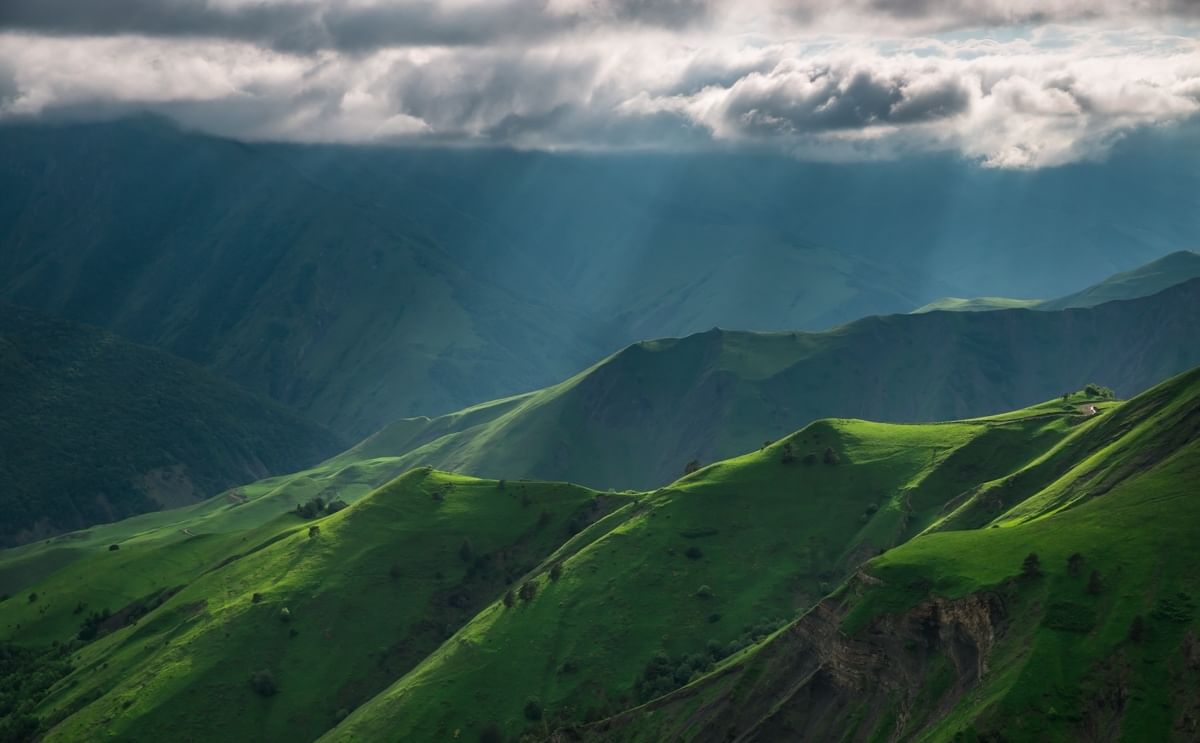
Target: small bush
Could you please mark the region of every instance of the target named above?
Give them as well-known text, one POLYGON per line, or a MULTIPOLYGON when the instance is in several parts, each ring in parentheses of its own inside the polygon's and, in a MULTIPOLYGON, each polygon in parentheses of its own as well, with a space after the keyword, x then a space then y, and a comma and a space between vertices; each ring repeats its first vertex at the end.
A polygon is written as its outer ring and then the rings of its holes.
POLYGON ((563 569, 561 562, 555 562, 551 567, 549 573, 549 577, 552 581, 556 581, 560 579, 562 575, 563 569))
POLYGON ((827 465, 836 465, 840 463, 840 457, 836 451, 831 447, 827 447, 823 454, 823 462, 827 465))
POLYGON ((698 560, 703 557, 703 553, 701 549, 695 546, 690 546, 685 552, 685 556, 689 559, 694 560, 698 560))
POLYGON ((1093 570, 1090 574, 1086 590, 1089 595, 1098 595, 1104 590, 1103 581, 1099 571, 1093 570))
POLYGON ((291 621, 291 615, 290 611, 286 606, 280 609, 278 616, 280 621, 284 623, 287 623, 291 621))
POLYGON ((320 527, 317 525, 311 525, 308 530, 308 536, 310 539, 315 538, 320 535, 320 527))
POLYGON ((263 697, 270 697, 278 693, 279 689, 278 685, 272 673, 268 670, 260 670, 251 674, 249 682, 252 689, 258 694, 263 697))
POLYGON ((264 598, 262 593, 256 592, 252 594, 251 602, 254 604, 260 603, 264 598))
POLYGON ((543 705, 539 698, 532 696, 526 699, 523 709, 525 718, 532 721, 541 720, 543 715, 543 705))
POLYGON ((1142 615, 1136 615, 1131 624, 1128 636, 1131 642, 1140 644, 1144 638, 1145 632, 1145 621, 1142 615))
POLYGON ((503 599, 503 603, 505 607, 510 608, 515 604, 515 596, 514 592, 510 588, 504 595, 503 599))
POLYGON ((1039 556, 1035 553, 1030 553, 1023 559, 1021 575, 1026 578, 1035 578, 1042 575, 1039 556))
POLYGON ((532 580, 523 584, 520 588, 518 594, 521 599, 527 602, 532 600, 535 598, 537 591, 537 585, 532 580))
POLYGON ((702 585, 695 591, 695 596, 702 599, 709 599, 713 597, 713 590, 707 585, 702 585))
POLYGON ((108 547, 108 551, 116 551, 120 550, 120 545, 118 544, 112 544, 108 547))
POLYGON ((1068 575, 1072 577, 1078 577, 1081 573, 1082 567, 1084 560, 1083 556, 1079 553, 1075 552, 1068 557, 1067 566, 1068 575))

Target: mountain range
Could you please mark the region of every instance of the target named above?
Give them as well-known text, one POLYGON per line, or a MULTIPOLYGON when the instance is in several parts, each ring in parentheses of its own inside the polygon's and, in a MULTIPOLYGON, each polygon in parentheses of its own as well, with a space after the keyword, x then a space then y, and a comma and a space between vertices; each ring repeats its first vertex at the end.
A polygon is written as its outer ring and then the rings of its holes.
POLYGON ((16 565, 55 559, 48 543, 0 553, 0 581, 26 581, 0 608, 0 631, 9 649, 9 729, 38 730, 45 740, 74 740, 101 732, 128 740, 199 739, 213 730, 278 739, 652 740, 775 739, 785 736, 1056 739, 1117 726, 1130 738, 1186 739, 1194 669, 1196 579, 1178 562, 1166 568, 1157 557, 1187 547, 1194 532, 1189 493, 1199 465, 1200 371, 1190 371, 1121 404, 1099 390, 1078 392, 1026 409, 968 421, 901 425, 838 419, 817 421, 757 451, 701 468, 657 492, 606 494, 562 483, 484 480, 423 468, 410 471, 339 509, 302 514, 285 509, 293 496, 276 481, 184 511, 159 513, 95 529, 76 541, 77 558, 31 581, 16 565))
POLYGON ((980 170, 951 157, 830 166, 756 154, 558 154, 492 151, 249 144, 182 131, 161 119, 146 117, 91 124, 5 124, 0 137, 0 299, 109 330, 193 361, 355 440, 401 417, 432 416, 553 384, 634 341, 696 333, 717 326, 759 331, 820 330, 870 314, 903 312, 945 295, 1059 296, 1188 245, 1200 228, 1200 185, 1187 133, 1149 132, 1124 139, 1107 162, 1025 173, 980 170), (1145 156, 1168 146, 1171 158, 1145 156))
POLYGON ((340 437, 269 399, 245 391, 202 368, 155 349, 129 343, 105 331, 41 315, 26 309, 0 305, 0 498, 5 516, 0 523, 0 545, 6 546, 154 510, 195 503, 236 485, 308 466, 340 450, 340 437))

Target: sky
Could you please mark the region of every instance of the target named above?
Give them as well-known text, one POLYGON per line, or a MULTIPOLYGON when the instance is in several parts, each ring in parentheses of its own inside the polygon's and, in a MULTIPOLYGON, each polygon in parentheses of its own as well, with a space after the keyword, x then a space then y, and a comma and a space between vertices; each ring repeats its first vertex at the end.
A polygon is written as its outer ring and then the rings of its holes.
POLYGON ((804 158, 835 161, 889 159, 924 153, 953 153, 992 168, 1033 169, 1103 158, 1118 139, 1141 127, 1178 125, 1200 115, 1200 0, 104 0, 1 0, 0 5, 0 119, 98 118, 136 111, 160 112, 193 129, 250 140, 503 146, 550 150, 688 150, 769 148, 804 158))

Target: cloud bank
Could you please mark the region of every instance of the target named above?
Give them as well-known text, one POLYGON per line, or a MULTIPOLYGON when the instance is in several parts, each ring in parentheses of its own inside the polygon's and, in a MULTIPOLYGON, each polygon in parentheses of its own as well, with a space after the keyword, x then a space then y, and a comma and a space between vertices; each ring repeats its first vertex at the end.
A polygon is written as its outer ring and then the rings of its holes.
POLYGON ((306 141, 477 144, 549 149, 768 147, 818 159, 888 158, 923 152, 955 152, 995 168, 1037 168, 1102 156, 1121 136, 1135 128, 1181 122, 1200 114, 1200 3, 1190 0, 810 0, 743 2, 708 0, 431 0, 386 3, 363 0, 113 0, 8 0, 0 10, 0 117, 87 116, 149 109, 167 114, 191 127, 241 138, 306 141))

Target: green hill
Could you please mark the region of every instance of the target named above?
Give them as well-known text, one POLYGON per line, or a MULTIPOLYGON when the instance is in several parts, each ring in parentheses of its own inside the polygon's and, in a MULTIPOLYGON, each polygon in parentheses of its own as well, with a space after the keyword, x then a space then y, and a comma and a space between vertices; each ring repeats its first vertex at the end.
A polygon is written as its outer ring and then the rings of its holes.
POLYGON ((589 737, 601 740, 727 740, 821 739, 966 741, 1193 740, 1195 735, 1200 583, 1190 563, 1200 525, 1200 505, 1193 486, 1200 474, 1200 371, 1190 372, 1135 398, 1080 429, 1030 465, 967 497, 961 508, 982 497, 974 524, 949 522, 871 560, 834 594, 767 642, 678 693, 594 726, 589 737))
POLYGON ((522 734, 649 740, 728 733, 773 740, 793 729, 832 734, 902 723, 946 740, 969 725, 984 734, 1018 706, 1034 704, 1017 739, 1051 739, 1088 714, 1091 688, 1107 695, 1106 654, 1144 613, 1130 698, 1146 695, 1134 730, 1155 732, 1188 707, 1169 696, 1189 682, 1168 672, 1193 623, 1187 566, 1163 568, 1155 555, 1184 552, 1195 518, 1179 499, 1196 476, 1200 375, 1198 369, 1124 403, 1082 393, 1011 413, 946 423, 904 425, 825 419, 735 459, 709 465, 656 492, 606 495, 567 484, 485 480, 421 469, 393 478, 394 458, 328 463, 177 511, 152 514, 0 554, 0 580, 20 591, 0 604, 0 642, 8 680, 0 730, 41 730, 49 741, 109 735, 126 740, 237 738, 359 740, 506 740, 522 734), (1040 554, 1042 577, 1016 578, 1030 550, 1040 554), (294 507, 316 498, 353 503, 297 514, 294 507), (1079 577, 1065 573, 1072 552, 1083 554, 1079 577), (958 668, 986 669, 977 685, 958 668), (838 684, 883 678, 851 692, 838 684), (828 715, 803 704, 829 698, 828 715), (1095 594, 1087 591, 1091 570, 1100 571, 1095 594), (992 645, 974 647, 988 631, 992 645))
POLYGON ((1152 295, 1177 284, 1200 277, 1200 254, 1190 251, 1177 251, 1133 270, 1119 273, 1081 291, 1054 300, 1013 299, 1000 297, 982 297, 969 299, 946 297, 920 307, 914 313, 937 311, 985 311, 1003 309, 1022 308, 1049 311, 1080 307, 1092 307, 1109 301, 1133 299, 1152 295))
POLYGON ((1103 165, 1083 164, 1028 174, 986 170, 958 158, 825 165, 755 153, 536 153, 475 147, 462 149, 313 146, 238 142, 181 131, 161 120, 146 117, 95 124, 3 123, 0 136, 0 299, 96 326, 188 359, 356 440, 401 417, 431 416, 550 385, 635 340, 693 334, 715 326, 767 331, 821 330, 870 314, 901 312, 943 295, 1056 296, 1194 241, 1200 173, 1190 140, 1147 143, 1144 136, 1126 138, 1103 165))
POLYGON ((28 310, 0 305, 0 506, 0 545, 26 541, 147 511, 195 503, 233 485, 311 464, 339 449, 337 436, 266 399, 235 387, 200 368, 156 350, 128 343, 100 330, 42 316, 28 310))
POLYGON ((1032 404, 1093 379, 1104 380, 1123 395, 1130 395, 1200 362, 1200 280, 1192 280, 1150 297, 1087 308, 1050 312, 937 313, 871 317, 823 333, 753 333, 716 330, 684 338, 643 342, 629 347, 558 385, 433 419, 404 420, 385 428, 337 459, 343 463, 371 457, 398 457, 401 463, 493 477, 527 477, 569 480, 600 488, 647 488, 669 483, 692 461, 709 462, 738 454, 817 419, 828 417, 869 417, 886 421, 929 421, 982 415, 1032 404))

